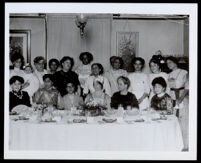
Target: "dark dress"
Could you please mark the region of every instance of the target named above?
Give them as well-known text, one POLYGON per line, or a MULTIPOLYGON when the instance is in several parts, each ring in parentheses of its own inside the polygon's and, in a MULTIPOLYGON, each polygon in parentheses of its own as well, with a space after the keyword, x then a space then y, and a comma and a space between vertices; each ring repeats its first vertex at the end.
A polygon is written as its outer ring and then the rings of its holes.
POLYGON ((169 104, 173 106, 173 101, 170 96, 166 93, 161 97, 156 96, 158 95, 154 95, 151 100, 151 107, 155 109, 156 110, 167 110, 168 101, 170 102, 169 104))
POLYGON ((115 92, 117 93, 114 93, 111 99, 111 107, 115 109, 118 109, 118 106, 121 104, 122 105, 125 110, 127 106, 129 106, 139 108, 138 102, 135 95, 130 92, 127 93, 127 95, 121 95, 120 92, 115 92))
POLYGON ((66 88, 66 85, 69 81, 74 83, 76 85, 80 85, 80 84, 77 73, 76 73, 72 71, 65 72, 62 70, 61 70, 57 72, 53 75, 54 83, 54 85, 60 93, 62 97, 63 96, 67 94, 66 88))
POLYGON ((27 92, 23 91, 21 91, 21 98, 16 95, 15 94, 15 93, 11 91, 10 93, 9 91, 9 98, 10 102, 9 105, 9 111, 11 111, 15 106, 20 105, 25 105, 29 107, 31 106, 30 102, 30 98, 27 92))

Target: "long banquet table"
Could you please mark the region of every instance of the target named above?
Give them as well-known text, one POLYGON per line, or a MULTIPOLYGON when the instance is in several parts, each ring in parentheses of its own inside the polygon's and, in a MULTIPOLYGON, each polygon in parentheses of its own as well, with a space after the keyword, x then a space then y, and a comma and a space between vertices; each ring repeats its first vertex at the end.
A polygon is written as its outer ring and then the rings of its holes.
POLYGON ((93 123, 89 124, 85 123, 76 123, 72 124, 62 123, 33 123, 26 121, 16 121, 10 120, 9 143, 9 150, 54 150, 73 151, 77 150, 86 151, 94 150, 93 151, 101 150, 108 151, 181 151, 183 147, 183 143, 181 131, 177 118, 173 115, 169 115, 167 120, 163 120, 148 122, 137 122, 132 124, 124 123, 105 123, 101 124, 93 123))

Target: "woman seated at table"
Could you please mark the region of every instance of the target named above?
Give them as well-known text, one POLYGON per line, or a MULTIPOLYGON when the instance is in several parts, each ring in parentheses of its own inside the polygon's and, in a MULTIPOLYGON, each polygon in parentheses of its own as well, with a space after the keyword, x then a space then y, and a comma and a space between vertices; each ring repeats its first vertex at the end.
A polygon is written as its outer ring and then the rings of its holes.
POLYGON ((95 90, 95 91, 91 93, 86 96, 85 101, 86 104, 93 103, 95 105, 103 106, 104 107, 108 109, 110 109, 110 104, 111 100, 110 96, 105 93, 104 92, 103 83, 97 79, 95 81, 94 79, 93 86, 95 90))
POLYGON ((53 106, 55 108, 61 109, 60 108, 62 107, 60 106, 59 106, 61 99, 62 101, 60 94, 57 90, 53 85, 53 78, 52 74, 46 74, 43 76, 44 86, 43 88, 40 88, 34 93, 33 98, 33 103, 38 105, 40 104, 44 106, 44 107, 53 106))
POLYGON ((111 90, 109 82, 107 78, 103 76, 104 70, 103 66, 99 63, 95 63, 93 64, 92 64, 91 68, 91 72, 92 72, 90 76, 87 79, 85 83, 84 89, 83 90, 83 94, 86 95, 90 93, 93 93, 95 91, 94 84, 93 85, 94 80, 98 80, 103 83, 103 89, 106 91, 104 92, 110 96, 111 96, 111 90))
POLYGON ((151 108, 155 109, 156 110, 164 110, 171 111, 172 113, 173 105, 173 101, 170 96, 166 93, 165 93, 167 85, 167 84, 164 78, 162 77, 159 77, 155 78, 152 82, 152 84, 155 94, 152 98, 151 101, 151 108))
POLYGON ((24 79, 22 77, 18 76, 13 76, 13 78, 12 76, 10 80, 9 83, 10 81, 11 90, 9 94, 9 101, 10 99, 9 107, 9 111, 11 111, 15 106, 20 105, 25 105, 29 107, 31 106, 30 102, 30 98, 27 92, 26 91, 22 91, 22 86, 24 82, 24 79))
POLYGON ((84 103, 82 97, 77 94, 76 94, 78 87, 73 81, 69 81, 66 85, 66 88, 67 94, 62 97, 63 101, 62 99, 62 104, 59 105, 62 106, 63 104, 63 108, 66 110, 70 110, 72 108, 80 108, 84 103))
POLYGON ((120 105, 125 109, 129 108, 127 107, 134 108, 139 108, 138 102, 135 95, 128 91, 128 89, 130 86, 130 81, 127 77, 121 76, 117 79, 117 80, 119 91, 115 93, 114 93, 111 99, 111 108, 118 109, 118 108, 120 105))

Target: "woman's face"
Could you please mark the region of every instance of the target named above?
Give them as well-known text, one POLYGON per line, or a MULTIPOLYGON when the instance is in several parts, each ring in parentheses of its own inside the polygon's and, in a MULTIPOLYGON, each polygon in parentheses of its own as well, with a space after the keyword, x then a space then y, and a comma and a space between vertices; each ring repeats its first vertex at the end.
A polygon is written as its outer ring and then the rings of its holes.
POLYGON ((158 84, 155 84, 154 89, 154 91, 157 95, 163 93, 165 90, 162 85, 158 84))
POLYGON ((42 72, 44 71, 44 67, 45 63, 44 65, 44 60, 42 60, 38 61, 36 64, 35 62, 35 66, 37 70, 37 71, 42 72))
POLYGON ((134 67, 135 71, 142 71, 142 63, 138 60, 136 60, 134 64, 134 67))
POLYGON ((75 87, 72 83, 68 83, 66 89, 68 93, 69 94, 73 94, 75 89, 75 87))
POLYGON ((85 66, 86 65, 89 64, 89 59, 87 55, 83 55, 82 62, 85 66))
POLYGON ((65 71, 69 71, 71 67, 71 61, 67 59, 67 60, 62 63, 63 68, 65 71))
POLYGON ((52 88, 53 82, 48 78, 47 77, 44 81, 44 85, 46 89, 50 88, 51 86, 52 88))
POLYGON ((16 92, 19 92, 20 91, 22 87, 22 83, 17 80, 11 85, 12 90, 16 92))
POLYGON ((52 62, 50 65, 50 70, 52 71, 56 71, 58 67, 56 63, 57 62, 52 62))
POLYGON ((98 82, 94 81, 94 83, 93 83, 95 91, 99 91, 103 89, 102 88, 100 84, 98 82))
POLYGON ((32 68, 30 67, 26 67, 24 70, 25 73, 28 74, 32 73, 32 68))
POLYGON ((13 67, 20 68, 22 64, 22 60, 20 58, 18 59, 15 61, 14 61, 13 65, 15 66, 13 67))
POLYGON ((150 68, 152 73, 158 73, 160 70, 159 65, 153 62, 150 63, 150 68))
POLYGON ((114 69, 119 69, 121 65, 120 60, 119 59, 115 59, 112 66, 113 66, 114 69))
POLYGON ((175 63, 171 60, 167 60, 166 62, 169 69, 172 70, 177 67, 177 64, 175 63))
POLYGON ((100 69, 98 66, 99 65, 93 65, 92 68, 92 74, 95 76, 99 75, 101 70, 100 69))
POLYGON ((127 86, 121 78, 117 81, 118 83, 118 87, 119 91, 122 91, 127 90, 127 86))

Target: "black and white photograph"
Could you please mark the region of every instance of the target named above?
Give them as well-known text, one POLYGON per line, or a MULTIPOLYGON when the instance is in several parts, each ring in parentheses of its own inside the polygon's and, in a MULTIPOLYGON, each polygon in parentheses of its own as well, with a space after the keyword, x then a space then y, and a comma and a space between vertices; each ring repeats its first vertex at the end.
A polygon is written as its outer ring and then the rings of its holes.
POLYGON ((4 134, 4 159, 91 159, 102 160, 106 159, 113 160, 196 160, 197 154, 197 14, 197 4, 173 4, 117 3, 5 3, 5 69, 4 134))

